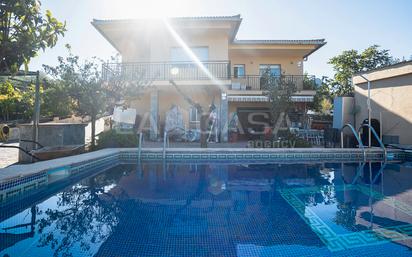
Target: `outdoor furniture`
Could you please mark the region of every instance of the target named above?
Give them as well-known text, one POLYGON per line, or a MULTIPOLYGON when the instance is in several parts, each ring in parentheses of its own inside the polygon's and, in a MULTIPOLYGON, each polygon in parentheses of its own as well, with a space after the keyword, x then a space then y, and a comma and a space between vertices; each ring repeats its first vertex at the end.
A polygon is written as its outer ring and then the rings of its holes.
POLYGON ((299 137, 304 139, 311 143, 313 145, 321 145, 324 141, 324 132, 323 130, 307 129, 299 129, 297 133, 299 137))

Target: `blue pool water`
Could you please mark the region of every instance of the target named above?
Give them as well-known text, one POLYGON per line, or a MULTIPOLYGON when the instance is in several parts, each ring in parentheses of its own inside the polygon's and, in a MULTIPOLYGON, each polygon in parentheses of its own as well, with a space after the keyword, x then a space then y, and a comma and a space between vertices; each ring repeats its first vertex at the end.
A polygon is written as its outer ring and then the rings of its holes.
POLYGON ((269 164, 265 165, 253 164, 181 164, 146 163, 140 166, 132 165, 122 165, 69 184, 55 184, 23 200, 4 203, 0 208, 0 256, 74 256, 286 256, 394 256, 412 256, 412 168, 404 165, 392 164, 382 167, 380 163, 362 166, 358 164, 269 164))

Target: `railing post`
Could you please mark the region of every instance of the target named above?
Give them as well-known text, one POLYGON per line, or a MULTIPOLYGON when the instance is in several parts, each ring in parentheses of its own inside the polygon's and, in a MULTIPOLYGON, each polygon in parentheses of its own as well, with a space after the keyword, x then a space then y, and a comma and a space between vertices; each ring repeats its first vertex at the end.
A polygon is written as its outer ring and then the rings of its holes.
POLYGON ((196 67, 196 79, 197 79, 201 78, 199 76, 199 67, 196 67))

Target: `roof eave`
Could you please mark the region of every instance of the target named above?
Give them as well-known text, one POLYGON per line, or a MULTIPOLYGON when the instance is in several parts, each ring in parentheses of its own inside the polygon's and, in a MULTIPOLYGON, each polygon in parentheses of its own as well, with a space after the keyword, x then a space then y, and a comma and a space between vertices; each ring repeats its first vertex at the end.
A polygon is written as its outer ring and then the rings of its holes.
POLYGON ((94 28, 95 26, 95 29, 110 43, 120 54, 121 52, 120 50, 116 45, 103 31, 99 26, 100 24, 99 25, 99 20, 92 19, 94 20, 91 23, 94 28))
POLYGON ((231 36, 230 34, 230 43, 233 43, 234 42, 239 29, 242 21, 242 17, 241 19, 239 14, 238 17, 239 15, 239 19, 236 24, 233 32, 231 36))
POLYGON ((307 54, 302 57, 305 59, 307 59, 307 57, 322 47, 327 44, 327 42, 323 42, 325 43, 319 44, 311 51, 307 54))

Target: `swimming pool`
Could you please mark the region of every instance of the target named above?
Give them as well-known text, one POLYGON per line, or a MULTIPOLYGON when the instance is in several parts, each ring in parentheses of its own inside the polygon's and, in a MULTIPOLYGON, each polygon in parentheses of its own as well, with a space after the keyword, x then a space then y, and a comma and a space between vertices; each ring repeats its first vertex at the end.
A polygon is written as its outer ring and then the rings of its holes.
POLYGON ((0 208, 0 256, 211 256, 391 256, 412 256, 412 167, 403 164, 361 163, 262 164, 244 163, 188 163, 144 162, 140 165, 119 165, 101 172, 97 169, 88 173, 44 186, 34 193, 4 202, 0 208))

